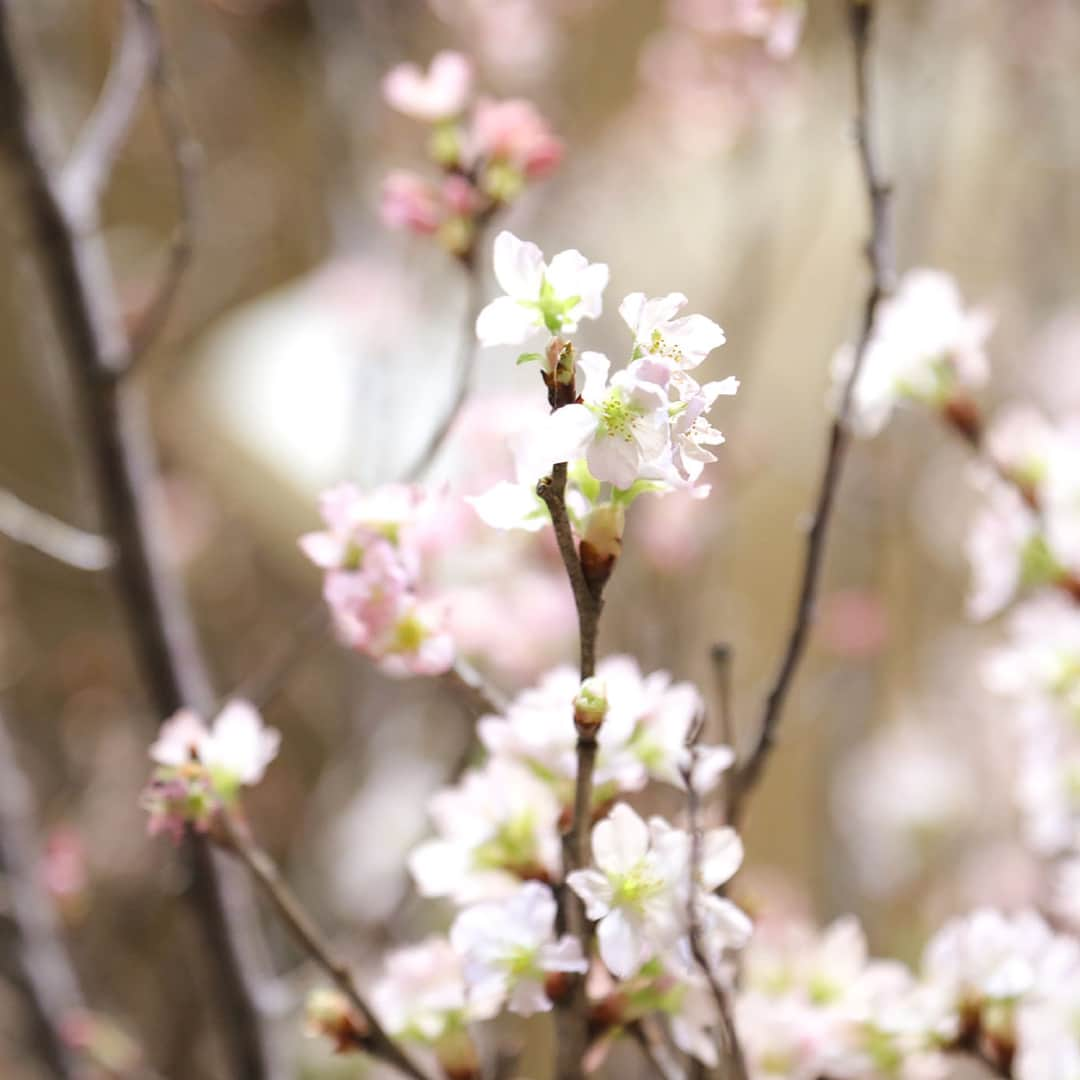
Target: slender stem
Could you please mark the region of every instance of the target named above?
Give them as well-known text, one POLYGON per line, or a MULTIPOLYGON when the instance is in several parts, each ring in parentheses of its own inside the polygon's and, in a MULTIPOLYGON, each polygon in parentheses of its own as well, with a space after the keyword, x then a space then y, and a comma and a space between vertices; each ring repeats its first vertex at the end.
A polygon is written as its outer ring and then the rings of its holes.
POLYGON ((279 869, 270 856, 251 840, 244 826, 227 814, 222 814, 220 821, 230 851, 236 855, 256 880, 300 945, 325 972, 359 1012, 365 1023, 365 1050, 415 1080, 427 1080, 426 1076, 383 1029, 361 991, 349 966, 336 957, 333 947, 283 878, 279 869))
POLYGON ((656 1075, 662 1080, 685 1080, 685 1072, 668 1045, 653 1018, 644 1017, 629 1025, 628 1031, 638 1043, 656 1075))
POLYGON ((816 504, 808 535, 797 603, 787 645, 764 707, 757 740, 732 786, 731 821, 738 822, 747 797, 759 780, 775 744, 785 702, 805 651, 813 620, 828 532, 850 436, 849 421, 854 390, 867 353, 879 304, 891 289, 893 274, 891 207, 891 189, 882 178, 873 136, 873 117, 870 87, 870 43, 875 0, 849 0, 848 13, 854 56, 856 110, 855 131, 862 177, 871 214, 871 231, 867 251, 871 280, 863 305, 862 323, 851 368, 831 430, 816 504))
MULTIPOLYGON (((602 590, 591 588, 574 543, 573 533, 566 507, 567 462, 553 465, 551 477, 540 480, 536 491, 549 510, 558 547, 573 594, 579 623, 580 675, 582 681, 595 675, 597 633, 603 604, 602 590)), ((587 841, 592 812, 592 784, 597 749, 596 736, 579 733, 577 741, 577 764, 572 819, 563 843, 564 875, 587 864, 587 841)), ((561 1080, 576 1080, 583 1075, 583 1060, 587 1042, 586 996, 584 978, 574 978, 571 990, 556 1006, 557 1038, 556 1076, 561 1080)), ((580 939, 585 955, 589 953, 590 939, 589 928, 581 901, 564 885, 561 891, 561 917, 566 930, 580 939)))
MULTIPOLYGON (((49 162, 56 159, 30 103, 16 57, 16 39, 11 5, 0 1, 0 147, 17 177, 61 344, 68 357, 86 441, 86 457, 94 471, 107 532, 116 552, 113 570, 117 589, 129 621, 131 640, 157 715, 164 716, 185 705, 205 713, 213 704, 213 696, 174 565, 161 545, 170 532, 161 519, 161 497, 143 399, 132 386, 120 386, 115 377, 127 367, 131 347, 123 328, 107 254, 100 231, 75 215, 49 162)), ((271 1057, 254 1004, 249 959, 243 947, 257 925, 248 915, 240 883, 220 875, 208 845, 195 839, 188 846, 192 875, 187 895, 207 936, 207 957, 221 994, 221 1027, 229 1046, 235 1075, 258 1080, 272 1075, 271 1057)))
POLYGON ((140 14, 137 3, 128 2, 124 6, 122 28, 100 96, 78 136, 73 151, 59 178, 61 196, 76 218, 82 222, 96 216, 101 199, 112 175, 113 168, 132 127, 141 97, 155 63, 160 43, 140 14))
MULTIPOLYGON (((414 482, 423 477, 437 457, 465 406, 471 392, 477 354, 475 326, 482 300, 482 280, 477 259, 473 252, 461 259, 466 275, 466 291, 457 364, 457 382, 451 401, 419 453, 403 474, 405 481, 414 482)), ((477 236, 474 253, 483 235, 481 231, 477 236)))
POLYGON ((41 881, 42 849, 38 835, 30 784, 19 766, 4 718, 0 713, 0 879, 7 902, 6 911, 0 912, 0 972, 8 968, 7 955, 9 951, 16 983, 25 990, 42 1058, 56 1077, 73 1080, 82 1073, 63 1034, 64 1025, 84 1007, 78 979, 62 937, 59 920, 51 897, 41 881), (6 922, 11 932, 4 932, 6 922))
POLYGON ((160 276, 131 331, 131 365, 135 366, 147 352, 165 326, 193 256, 198 213, 198 177, 202 162, 202 150, 188 130, 176 95, 167 52, 163 46, 161 29, 155 0, 129 0, 136 16, 155 45, 150 72, 151 93, 173 167, 178 200, 179 215, 160 276))
MULTIPOLYGON (((723 1073, 737 1080, 748 1080, 748 1071, 731 1006, 730 994, 717 977, 709 960, 702 930, 699 898, 703 843, 700 798, 694 779, 698 755, 698 747, 692 743, 688 748, 690 759, 682 771, 687 793, 687 816, 691 842, 687 909, 689 942, 694 959, 707 981, 717 1007, 721 1046, 726 1067, 723 1073)), ((699 727, 694 737, 701 732, 699 727)))
POLYGON ((32 548, 53 559, 73 568, 86 571, 100 571, 108 568, 113 558, 111 545, 105 538, 67 524, 29 505, 10 492, 0 490, 0 533, 16 543, 32 548))

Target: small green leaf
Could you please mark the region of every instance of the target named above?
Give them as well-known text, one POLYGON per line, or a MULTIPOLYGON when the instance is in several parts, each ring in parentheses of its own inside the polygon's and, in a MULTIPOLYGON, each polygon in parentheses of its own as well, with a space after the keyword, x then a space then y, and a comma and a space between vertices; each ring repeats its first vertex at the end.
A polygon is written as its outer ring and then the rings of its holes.
POLYGON ((516 365, 519 366, 528 363, 541 361, 543 358, 542 354, 535 352, 523 353, 519 355, 516 361, 516 365))

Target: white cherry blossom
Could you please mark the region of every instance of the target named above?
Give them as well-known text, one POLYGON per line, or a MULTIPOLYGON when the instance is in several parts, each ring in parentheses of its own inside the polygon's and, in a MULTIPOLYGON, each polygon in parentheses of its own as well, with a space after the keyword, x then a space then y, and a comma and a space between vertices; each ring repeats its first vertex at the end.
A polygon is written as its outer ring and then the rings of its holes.
POLYGON ((506 899, 471 906, 459 914, 451 930, 451 942, 463 960, 469 1000, 479 1002, 482 1011, 505 1004, 510 1011, 525 1016, 550 1010, 552 1005, 544 986, 546 975, 554 973, 583 973, 588 969, 578 939, 567 935, 555 938, 556 902, 550 887, 536 882, 526 882, 506 899))
POLYGON ((557 253, 548 264, 540 248, 505 230, 497 235, 494 245, 493 268, 497 281, 506 294, 487 305, 477 317, 476 332, 482 346, 521 345, 537 332, 544 331, 553 336, 574 333, 582 318, 598 318, 602 309, 602 296, 608 281, 608 267, 604 264, 592 264, 579 252, 573 249, 557 253))

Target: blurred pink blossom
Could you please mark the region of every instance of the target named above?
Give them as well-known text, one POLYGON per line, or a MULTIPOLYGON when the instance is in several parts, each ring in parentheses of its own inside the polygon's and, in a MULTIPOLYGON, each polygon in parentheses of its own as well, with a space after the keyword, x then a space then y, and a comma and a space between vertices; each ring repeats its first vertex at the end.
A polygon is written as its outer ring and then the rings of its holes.
POLYGON ((473 74, 471 62, 462 54, 451 51, 442 51, 434 57, 426 74, 414 63, 403 63, 395 67, 384 77, 382 89, 387 103, 398 111, 419 121, 436 122, 455 117, 464 110, 472 87, 473 74))
POLYGON ((477 102, 471 132, 471 142, 474 153, 482 158, 507 163, 529 178, 538 178, 552 171, 561 163, 564 151, 563 143, 553 133, 547 122, 532 103, 523 99, 497 101, 481 97, 477 102))
POLYGON ((386 176, 383 183, 380 207, 380 215, 384 223, 391 228, 408 230, 420 234, 431 234, 436 232, 443 220, 443 209, 440 203, 437 189, 417 174, 397 169, 386 176))

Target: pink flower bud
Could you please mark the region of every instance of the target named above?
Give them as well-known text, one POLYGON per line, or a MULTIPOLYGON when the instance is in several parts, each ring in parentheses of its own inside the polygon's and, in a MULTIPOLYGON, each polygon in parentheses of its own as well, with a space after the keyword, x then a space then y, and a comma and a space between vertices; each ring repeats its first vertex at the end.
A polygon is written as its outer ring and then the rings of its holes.
POLYGON ((563 144, 552 132, 547 122, 531 102, 521 99, 515 99, 499 102, 480 98, 475 109, 472 132, 473 149, 483 158, 507 162, 518 168, 526 177, 535 178, 551 172, 562 160, 563 144))
POLYGON ((380 217, 389 228, 403 229, 421 234, 434 234, 440 226, 443 214, 437 191, 426 181, 415 174, 403 171, 394 171, 384 179, 380 208, 380 217))

